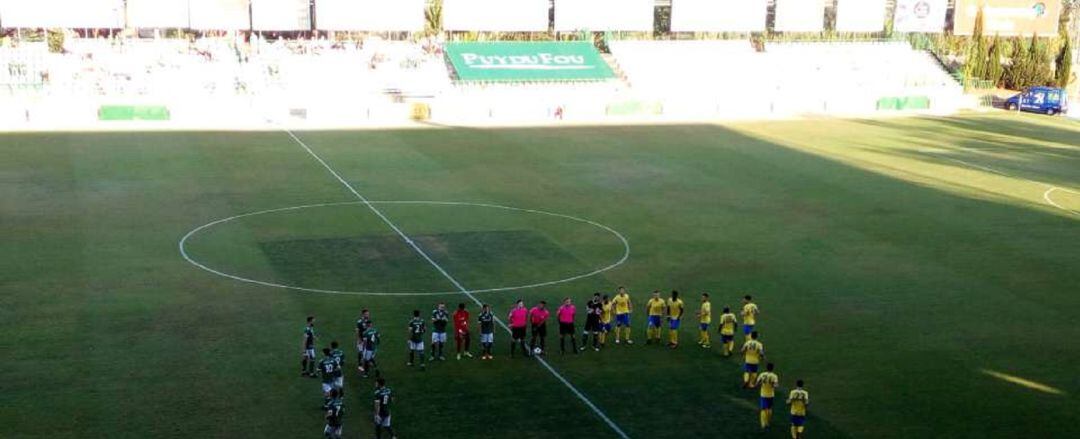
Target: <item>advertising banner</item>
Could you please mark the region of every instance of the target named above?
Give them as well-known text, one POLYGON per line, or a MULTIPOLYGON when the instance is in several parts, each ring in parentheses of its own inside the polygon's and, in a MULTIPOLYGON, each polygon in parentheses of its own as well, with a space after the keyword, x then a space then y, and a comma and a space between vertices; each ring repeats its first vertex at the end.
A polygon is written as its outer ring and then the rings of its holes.
POLYGON ((838 0, 836 15, 836 30, 843 32, 881 32, 884 28, 886 9, 886 0, 838 0))
POLYGON ((316 8, 315 23, 317 29, 333 31, 370 31, 377 32, 400 31, 422 31, 425 26, 425 0, 318 0, 315 4, 316 8))
POLYGON ((897 0, 894 22, 894 31, 901 32, 940 33, 944 31, 947 7, 947 0, 897 0))
POLYGON ((774 30, 784 32, 821 32, 824 27, 824 4, 822 0, 776 0, 774 30))
POLYGON ((0 25, 6 28, 123 28, 125 25, 123 0, 0 0, 0 25))
POLYGON ((596 31, 652 31, 655 11, 655 5, 654 0, 555 0, 554 8, 555 22, 555 31, 577 31, 581 30, 596 31))
POLYGON ((201 30, 245 30, 250 29, 249 0, 189 0, 191 28, 201 30))
POLYGON ((766 0, 672 0, 671 23, 671 30, 677 32, 763 32, 766 28, 766 21, 767 9, 766 0))
POLYGON ((187 28, 190 24, 188 6, 189 0, 127 0, 127 23, 129 27, 140 28, 187 28))
POLYGON ((984 23, 984 35, 996 35, 1009 36, 1037 34, 1043 36, 1053 36, 1057 34, 1062 3, 1058 0, 956 0, 954 15, 954 34, 959 35, 969 35, 973 33, 979 9, 983 7, 984 23))
POLYGON ((444 30, 457 31, 464 31, 543 32, 549 29, 549 10, 550 4, 548 0, 444 0, 442 12, 443 26, 444 30))
POLYGON ((296 31, 311 30, 310 0, 252 0, 251 7, 251 16, 252 28, 256 30, 273 31, 296 31))
POLYGON ((465 81, 480 81, 503 82, 603 80, 615 77, 612 70, 590 42, 451 42, 446 45, 445 51, 459 79, 465 81))

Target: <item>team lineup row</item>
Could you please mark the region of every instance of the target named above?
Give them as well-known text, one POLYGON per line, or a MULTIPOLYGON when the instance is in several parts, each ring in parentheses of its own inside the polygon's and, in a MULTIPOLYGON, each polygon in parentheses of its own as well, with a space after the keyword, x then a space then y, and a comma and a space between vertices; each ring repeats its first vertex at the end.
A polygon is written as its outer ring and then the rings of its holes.
MULTIPOLYGON (((581 347, 577 345, 575 325, 577 310, 571 298, 565 298, 555 312, 559 333, 560 354, 565 354, 567 339, 573 354, 588 349, 590 336, 594 351, 599 351, 607 345, 609 334, 614 334, 614 343, 633 344, 631 333, 632 300, 625 288, 620 287, 614 297, 596 293, 587 301, 581 347)), ((309 317, 303 335, 302 376, 321 377, 327 421, 324 430, 326 437, 337 438, 341 436, 343 411, 340 403, 344 393, 344 353, 335 341, 322 350, 323 358, 316 363, 315 350, 316 335, 313 315, 309 317)), ((745 341, 740 351, 744 356, 743 388, 753 389, 760 386, 759 417, 762 429, 768 428, 771 423, 773 400, 780 381, 772 363, 765 364, 765 372, 758 373, 765 356, 764 347, 755 328, 759 309, 750 296, 745 295, 740 313, 745 341)), ((394 437, 390 422, 391 393, 378 369, 376 359, 382 339, 368 309, 363 309, 356 323, 356 346, 358 354, 358 373, 364 377, 376 375, 374 414, 376 438, 381 438, 383 431, 394 437)), ((519 298, 508 312, 506 326, 511 335, 509 356, 513 359, 519 347, 524 357, 546 354, 547 323, 551 314, 543 299, 530 309, 519 298)), ((464 303, 459 304, 452 316, 441 301, 431 313, 431 355, 426 361, 444 361, 448 327, 452 318, 457 360, 471 357, 471 316, 464 303)), ((679 345, 678 332, 687 307, 676 290, 665 300, 658 291, 654 291, 645 306, 647 314, 646 344, 660 344, 665 318, 668 326, 668 346, 674 349, 679 345)), ((414 310, 408 325, 408 367, 418 363, 422 371, 426 367, 424 337, 429 329, 419 310, 414 310)), ((787 401, 791 414, 791 436, 796 439, 802 437, 809 397, 802 380, 798 380, 787 401)), ((501 321, 496 318, 488 304, 483 304, 478 319, 481 348, 480 359, 494 359, 494 329, 501 321)), ((734 353, 734 338, 740 319, 726 306, 717 321, 724 357, 734 353)), ((710 349, 711 302, 707 293, 703 293, 698 311, 699 332, 698 345, 710 349)))

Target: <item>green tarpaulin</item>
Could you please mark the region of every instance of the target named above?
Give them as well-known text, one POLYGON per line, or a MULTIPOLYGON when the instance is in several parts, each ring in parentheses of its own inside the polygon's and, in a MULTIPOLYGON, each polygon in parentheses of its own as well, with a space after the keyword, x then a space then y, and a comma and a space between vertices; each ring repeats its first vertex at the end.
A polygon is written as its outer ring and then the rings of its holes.
POLYGON ((506 82, 604 80, 615 77, 612 70, 593 45, 588 42, 453 42, 446 45, 446 53, 460 80, 469 81, 506 82))
POLYGON ((930 101, 928 97, 922 96, 910 96, 908 97, 886 97, 880 98, 877 102, 877 110, 922 110, 930 108, 930 101))
POLYGON ((161 121, 170 120, 170 113, 167 107, 161 106, 143 106, 121 105, 104 105, 99 108, 98 114, 99 120, 106 121, 121 121, 142 120, 161 121))

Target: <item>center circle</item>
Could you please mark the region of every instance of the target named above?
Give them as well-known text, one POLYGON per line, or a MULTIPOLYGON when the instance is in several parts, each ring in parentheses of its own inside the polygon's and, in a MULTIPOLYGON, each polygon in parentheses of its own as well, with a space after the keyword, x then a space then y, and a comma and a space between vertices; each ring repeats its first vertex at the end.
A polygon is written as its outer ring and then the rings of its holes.
MULTIPOLYGON (((233 280, 270 287, 316 293, 348 295, 417 296, 461 294, 459 290, 435 291, 360 291, 319 288, 298 284, 260 279, 256 276, 242 275, 225 268, 215 268, 214 264, 192 256, 191 242, 221 226, 255 217, 315 209, 348 206, 379 211, 394 206, 416 206, 461 207, 525 214, 558 219, 586 226, 602 232, 615 239, 622 248, 621 255, 616 259, 590 269, 557 278, 515 285, 470 289, 468 293, 497 292, 541 287, 565 283, 594 276, 615 268, 625 262, 630 254, 630 245, 625 236, 609 226, 590 220, 570 215, 546 211, 493 204, 455 201, 359 201, 355 202, 322 203, 278 208, 246 213, 216 220, 195 228, 183 236, 178 243, 180 255, 189 263, 205 271, 233 280)), ((427 265, 427 270, 439 272, 429 264, 406 243, 404 236, 394 235, 393 239, 401 246, 409 251, 416 260, 427 265)), ((419 241, 417 236, 408 235, 410 240, 419 241)), ((387 230, 392 230, 387 224, 380 224, 387 230)), ((430 250, 420 245, 426 253, 430 250)), ((370 217, 378 219, 376 215, 370 217)))

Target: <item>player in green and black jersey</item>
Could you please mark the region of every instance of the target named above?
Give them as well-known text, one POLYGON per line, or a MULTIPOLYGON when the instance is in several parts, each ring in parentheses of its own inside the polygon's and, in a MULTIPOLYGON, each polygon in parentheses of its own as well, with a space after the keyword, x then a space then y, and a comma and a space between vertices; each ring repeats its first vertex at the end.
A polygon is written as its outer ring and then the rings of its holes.
POLYGON ((444 351, 444 346, 447 340, 447 327, 449 320, 449 314, 446 309, 445 303, 440 302, 432 312, 432 323, 433 327, 432 334, 432 355, 430 359, 432 362, 437 358, 440 360, 445 360, 444 351))
POLYGON ((315 355, 315 342, 317 338, 314 325, 315 316, 307 316, 307 324, 304 328, 302 342, 302 363, 301 376, 308 376, 315 377, 316 356, 315 355))
POLYGON ((409 339, 409 360, 406 366, 412 366, 415 359, 414 357, 418 355, 421 369, 425 368, 424 345, 423 337, 426 330, 426 326, 424 321, 420 316, 420 310, 413 310, 413 317, 410 321, 408 326, 409 330, 408 341, 409 339))
POLYGON ((331 391, 335 389, 335 379, 340 372, 340 368, 337 361, 331 354, 330 348, 324 348, 322 351, 324 356, 318 363, 324 398, 323 410, 328 409, 331 398, 331 391))
POLYGON ((370 314, 368 309, 363 309, 359 317, 356 322, 356 347, 358 355, 358 369, 362 374, 363 354, 364 349, 363 346, 363 335, 366 330, 371 324, 370 314))
POLYGON ((494 327, 495 318, 492 312, 489 304, 484 304, 478 318, 480 326, 480 340, 482 347, 482 352, 481 359, 488 360, 493 359, 493 345, 494 327))
POLYGON ((369 322, 362 336, 362 342, 363 350, 361 354, 362 361, 360 370, 365 378, 369 376, 370 371, 374 371, 376 377, 380 376, 375 359, 379 344, 382 341, 380 335, 373 322, 369 322))
POLYGON ((387 387, 383 378, 376 379, 376 389, 374 393, 374 426, 376 439, 381 439, 384 430, 389 434, 391 438, 396 438, 391 425, 391 406, 393 399, 391 389, 387 387))
POLYGON ((339 390, 344 397, 344 374, 343 370, 345 353, 340 349, 337 341, 331 341, 331 351, 330 356, 334 359, 337 364, 337 368, 335 374, 334 387, 339 390))
POLYGON ((324 437, 327 439, 341 439, 343 428, 343 416, 344 414, 342 396, 338 389, 333 389, 331 393, 331 399, 326 410, 325 416, 326 424, 324 428, 324 437))

